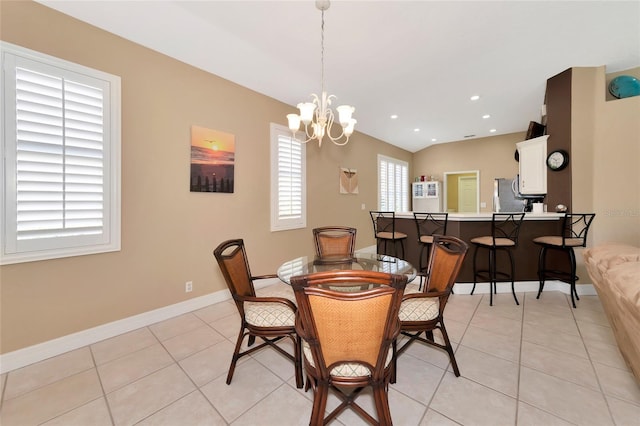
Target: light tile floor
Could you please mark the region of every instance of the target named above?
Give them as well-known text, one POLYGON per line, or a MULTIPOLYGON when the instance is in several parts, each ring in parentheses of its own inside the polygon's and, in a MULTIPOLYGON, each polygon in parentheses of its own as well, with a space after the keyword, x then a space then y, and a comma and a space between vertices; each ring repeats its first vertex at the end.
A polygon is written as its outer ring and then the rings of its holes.
MULTIPOLYGON (((446 324, 455 348, 462 376, 457 378, 452 374, 446 353, 417 343, 399 358, 397 383, 390 387, 389 393, 392 416, 396 425, 640 425, 640 389, 620 355, 597 296, 582 296, 577 309, 571 308, 566 294, 546 291, 538 301, 533 293, 519 294, 521 305, 516 307, 510 294, 498 294, 492 308, 488 304, 488 295, 452 295, 445 312, 446 324)), ((296 389, 292 363, 268 347, 239 363, 230 387, 224 383, 239 323, 238 315, 232 302, 226 301, 67 353, 2 375, 0 382, 0 422, 1 426, 52 425, 307 425, 311 409, 312 393, 296 389)), ((360 425, 365 423, 351 411, 346 411, 333 424, 360 425)), ((364 406, 374 409, 368 393, 364 397, 364 406)), ((336 404, 336 398, 329 400, 330 408, 336 404)))

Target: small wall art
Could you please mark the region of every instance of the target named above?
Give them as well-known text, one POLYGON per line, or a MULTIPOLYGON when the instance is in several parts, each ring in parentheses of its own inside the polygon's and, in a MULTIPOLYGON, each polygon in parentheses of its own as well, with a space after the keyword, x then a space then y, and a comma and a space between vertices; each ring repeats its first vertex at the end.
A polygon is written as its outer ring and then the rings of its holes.
POLYGON ((348 168, 340 167, 339 179, 340 185, 340 194, 358 194, 358 180, 357 169, 348 168))
POLYGON ((234 193, 235 146, 235 135, 194 125, 191 129, 191 155, 190 192, 207 192, 234 193))

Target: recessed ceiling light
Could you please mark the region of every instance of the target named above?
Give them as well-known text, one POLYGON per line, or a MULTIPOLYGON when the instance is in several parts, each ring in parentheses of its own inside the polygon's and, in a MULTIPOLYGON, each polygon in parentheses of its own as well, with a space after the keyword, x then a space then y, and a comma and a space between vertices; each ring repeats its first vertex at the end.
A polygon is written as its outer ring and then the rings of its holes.
POLYGON ((418 132, 421 130, 418 128, 414 128, 414 132, 418 132))
POLYGON ((389 117, 392 119, 397 119, 398 117, 398 115, 394 114, 389 117))
POLYGON ((480 99, 480 96, 478 95, 475 95, 471 96, 470 100, 472 101, 476 101, 480 99))
POLYGON ((490 129, 489 132, 492 133, 496 132, 498 130, 494 129, 490 129))
POLYGON ((436 142, 438 140, 436 138, 432 138, 431 140, 432 142, 436 142))
POLYGON ((489 114, 486 114, 482 116, 483 119, 487 119, 491 117, 489 114))

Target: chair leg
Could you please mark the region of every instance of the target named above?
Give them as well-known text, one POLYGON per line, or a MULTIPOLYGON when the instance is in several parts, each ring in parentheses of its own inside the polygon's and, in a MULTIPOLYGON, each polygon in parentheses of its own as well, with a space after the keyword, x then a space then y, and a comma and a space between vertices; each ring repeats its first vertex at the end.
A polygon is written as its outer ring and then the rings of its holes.
POLYGON ((328 396, 329 385, 324 381, 318 381, 317 385, 314 390, 314 396, 312 412, 310 422, 310 426, 320 426, 324 424, 324 416, 326 409, 327 400, 328 396))
POLYGON ((441 328, 440 328, 443 338, 445 344, 445 348, 449 356, 455 376, 458 377, 460 376, 460 372, 451 343, 449 339, 443 319, 441 319, 440 322, 441 328))
POLYGON ((300 336, 296 335, 294 341, 294 358, 296 381, 296 387, 300 389, 304 386, 303 368, 302 361, 302 345, 300 336))
MULTIPOLYGON (((237 362, 240 357, 239 355, 242 342, 244 338, 244 326, 241 327, 236 344, 232 358, 226 381, 227 386, 231 383, 235 368, 237 362)), ((254 335, 249 337, 254 337, 254 335)))
POLYGON ((378 423, 381 425, 392 425, 391 415, 389 406, 388 395, 385 383, 377 383, 373 385, 373 393, 378 419, 378 423))
POLYGON ((539 257, 538 268, 539 284, 539 288, 538 293, 535 299, 539 299, 544 287, 545 281, 546 275, 545 277, 546 257, 546 247, 542 246, 540 250, 539 257))
POLYGON ((398 357, 397 348, 397 338, 393 340, 392 345, 392 369, 390 379, 390 383, 394 384, 396 383, 397 375, 397 355, 398 357))

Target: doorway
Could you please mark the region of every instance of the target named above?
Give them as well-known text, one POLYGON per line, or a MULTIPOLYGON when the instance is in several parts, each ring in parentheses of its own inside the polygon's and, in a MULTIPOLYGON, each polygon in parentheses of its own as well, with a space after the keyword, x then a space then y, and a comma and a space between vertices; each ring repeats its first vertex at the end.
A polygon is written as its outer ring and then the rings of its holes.
POLYGON ((477 213, 477 195, 476 191, 477 187, 477 178, 474 176, 458 176, 458 212, 463 213, 477 213))
POLYGON ((479 170, 471 170, 468 171, 445 172, 443 175, 443 205, 444 211, 452 213, 479 213, 479 170))

